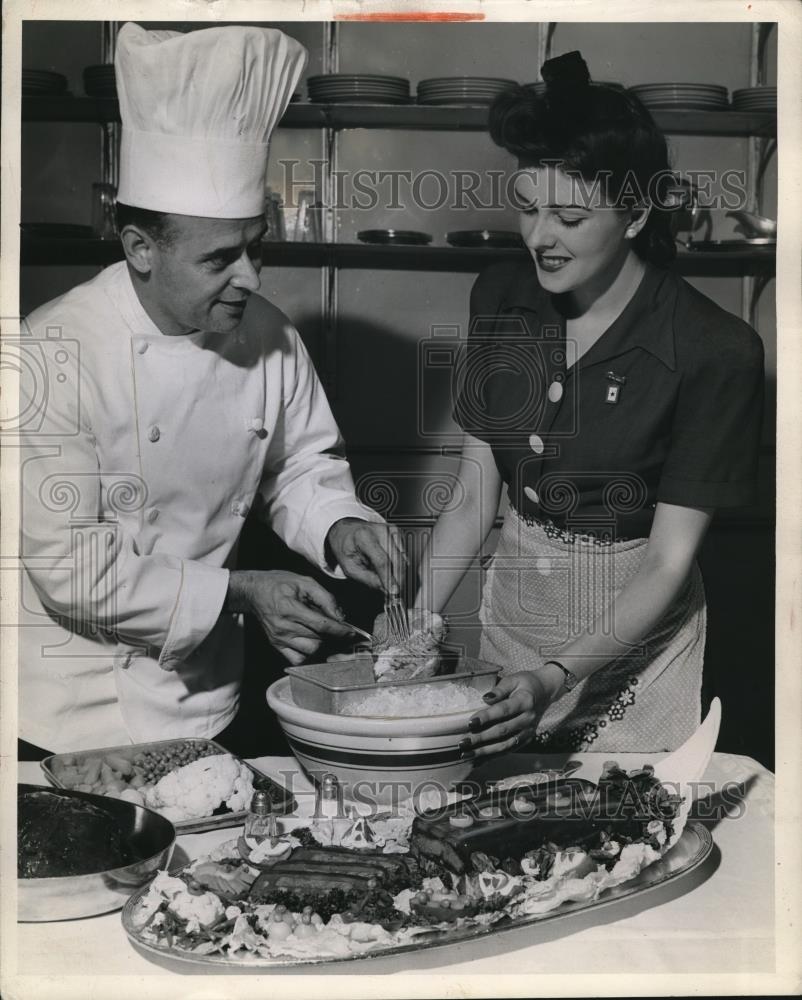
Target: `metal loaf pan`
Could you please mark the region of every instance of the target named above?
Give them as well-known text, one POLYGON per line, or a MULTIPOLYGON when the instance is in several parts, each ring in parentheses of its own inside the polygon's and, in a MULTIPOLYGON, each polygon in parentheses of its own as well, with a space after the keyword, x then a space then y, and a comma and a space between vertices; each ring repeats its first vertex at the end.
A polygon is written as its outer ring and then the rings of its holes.
POLYGON ((444 647, 439 650, 440 671, 435 677, 377 683, 373 671, 374 658, 370 653, 364 652, 334 661, 286 668, 293 700, 298 707, 327 714, 347 714, 354 703, 378 688, 420 687, 423 693, 434 685, 457 681, 484 693, 496 685, 501 667, 464 655, 458 648, 444 647))
MULTIPOLYGON (((145 751, 162 750, 176 744, 186 743, 199 748, 209 746, 222 755, 230 752, 213 740, 190 738, 185 738, 102 748, 51 755, 41 761, 40 767, 50 782, 58 788, 68 788, 62 777, 67 758, 79 762, 109 754, 130 759, 145 751)), ((227 811, 210 816, 174 821, 173 825, 179 834, 195 833, 241 825, 247 815, 246 811, 227 811)), ((277 812, 286 813, 292 812, 296 804, 291 792, 268 777, 245 761, 240 761, 253 772, 254 788, 267 790, 277 812)))

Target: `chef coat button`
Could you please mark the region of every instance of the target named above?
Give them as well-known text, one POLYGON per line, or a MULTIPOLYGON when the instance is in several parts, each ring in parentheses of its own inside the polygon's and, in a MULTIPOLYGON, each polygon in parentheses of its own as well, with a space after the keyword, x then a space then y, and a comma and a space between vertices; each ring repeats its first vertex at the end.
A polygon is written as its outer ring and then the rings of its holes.
POLYGON ((160 438, 160 429, 156 424, 150 427, 148 434, 148 437, 151 442, 154 443, 158 442, 160 438))
POLYGON ((267 431, 264 426, 264 419, 259 417, 248 420, 248 430, 253 433, 259 438, 263 438, 267 436, 267 431))
POLYGON ((530 487, 525 487, 524 492, 527 498, 534 503, 538 503, 539 499, 538 495, 535 490, 530 487))
POLYGON ((137 346, 137 350, 140 355, 144 355, 147 351, 149 346, 146 341, 140 341, 137 346))
POLYGON ((539 455, 543 453, 544 449, 544 443, 541 437, 536 434, 532 434, 529 438, 529 444, 533 452, 539 455))
POLYGON ((152 507, 147 510, 146 514, 146 518, 149 524, 153 524, 158 519, 159 515, 159 511, 156 507, 152 507))
POLYGON ((560 382, 554 381, 549 385, 548 392, 548 398, 553 403, 557 403, 562 398, 563 392, 563 388, 560 382))

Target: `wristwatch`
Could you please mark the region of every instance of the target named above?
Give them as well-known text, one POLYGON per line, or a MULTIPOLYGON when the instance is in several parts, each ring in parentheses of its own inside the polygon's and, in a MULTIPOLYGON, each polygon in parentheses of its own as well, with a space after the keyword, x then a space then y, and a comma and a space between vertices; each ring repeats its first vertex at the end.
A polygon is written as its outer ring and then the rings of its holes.
POLYGON ((570 691, 574 689, 579 682, 579 680, 574 673, 559 661, 555 660, 548 660, 542 666, 553 665, 559 668, 564 673, 564 678, 563 691, 570 691))

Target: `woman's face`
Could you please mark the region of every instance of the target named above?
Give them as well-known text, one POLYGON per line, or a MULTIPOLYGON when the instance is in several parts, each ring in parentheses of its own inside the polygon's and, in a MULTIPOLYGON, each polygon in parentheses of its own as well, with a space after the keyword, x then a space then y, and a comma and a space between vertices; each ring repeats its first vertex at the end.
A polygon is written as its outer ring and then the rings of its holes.
POLYGON ((590 303, 607 288, 618 272, 630 249, 625 232, 632 221, 631 213, 605 206, 602 188, 570 177, 555 167, 521 169, 515 185, 520 231, 535 263, 540 285, 553 294, 569 293, 585 304, 590 303))

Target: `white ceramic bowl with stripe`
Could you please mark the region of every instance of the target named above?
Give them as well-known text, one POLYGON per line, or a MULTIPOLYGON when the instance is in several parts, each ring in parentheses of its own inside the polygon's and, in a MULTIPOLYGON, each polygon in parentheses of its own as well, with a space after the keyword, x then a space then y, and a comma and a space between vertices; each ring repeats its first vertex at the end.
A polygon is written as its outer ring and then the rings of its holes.
POLYGON ((382 718, 337 715, 317 712, 299 707, 290 700, 289 678, 282 678, 271 685, 267 692, 268 704, 277 717, 292 750, 301 765, 310 776, 319 779, 325 772, 336 775, 348 798, 385 804, 403 800, 415 795, 449 789, 453 783, 465 779, 473 768, 473 762, 460 759, 459 743, 468 736, 468 721, 477 709, 441 715, 406 718, 382 718))

